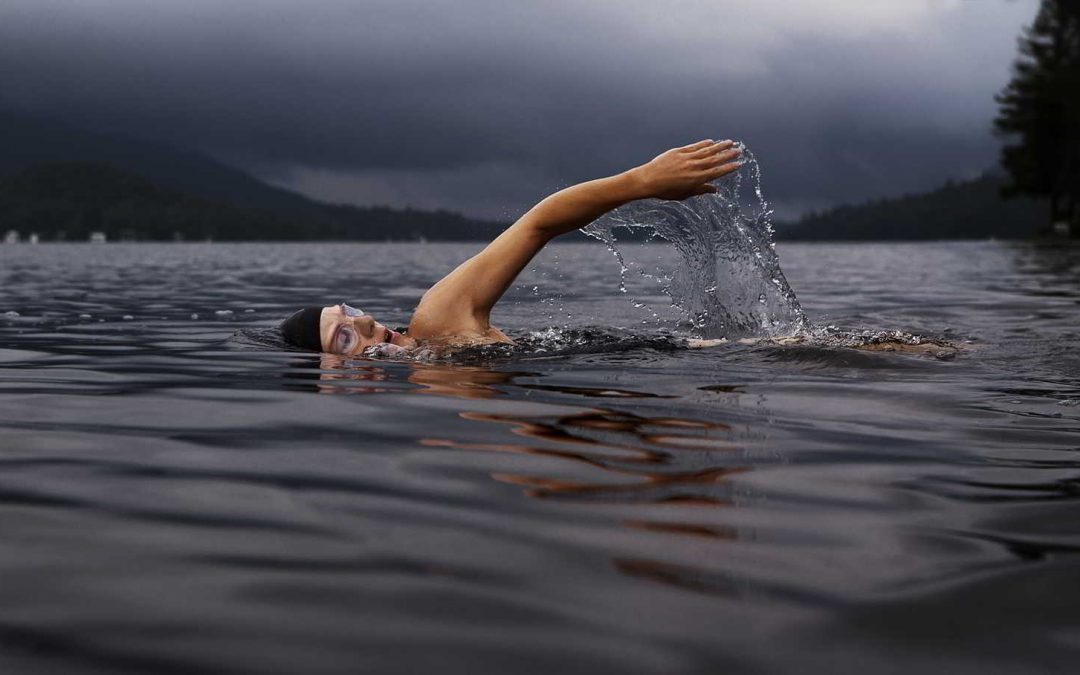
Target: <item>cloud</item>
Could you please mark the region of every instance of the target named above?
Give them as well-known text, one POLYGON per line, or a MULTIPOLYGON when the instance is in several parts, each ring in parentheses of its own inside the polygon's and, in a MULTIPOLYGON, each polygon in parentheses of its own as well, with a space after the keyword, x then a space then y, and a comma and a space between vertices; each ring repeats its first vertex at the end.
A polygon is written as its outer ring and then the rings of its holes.
POLYGON ((543 189, 624 168, 670 146, 711 135, 746 139, 763 163, 767 191, 784 211, 911 190, 980 171, 995 162, 996 144, 989 132, 994 94, 1006 82, 1019 28, 1034 15, 1035 1, 863 0, 652 3, 641 0, 530 3, 470 2, 182 2, 8 0, 0 8, 0 106, 63 118, 73 123, 196 147, 314 195, 345 200, 448 207, 486 215, 523 209, 543 189))

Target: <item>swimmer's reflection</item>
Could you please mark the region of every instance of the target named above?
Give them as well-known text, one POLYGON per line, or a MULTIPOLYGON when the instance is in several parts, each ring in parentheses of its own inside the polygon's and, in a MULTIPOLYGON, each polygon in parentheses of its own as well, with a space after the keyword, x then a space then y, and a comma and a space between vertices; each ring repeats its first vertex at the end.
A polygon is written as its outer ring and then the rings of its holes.
MULTIPOLYGON (((723 423, 666 416, 646 416, 604 408, 592 408, 566 415, 534 417, 467 411, 458 414, 467 420, 508 425, 513 434, 538 443, 480 443, 433 437, 419 439, 420 444, 461 450, 523 454, 566 461, 603 472, 590 479, 503 473, 491 474, 496 481, 522 486, 526 495, 536 498, 560 497, 610 501, 718 505, 730 504, 725 487, 727 477, 749 470, 746 466, 725 462, 719 466, 706 465, 684 470, 689 454, 738 453, 745 448, 731 438, 731 427, 723 423)), ((540 390, 540 385, 514 385, 515 378, 537 374, 452 365, 411 363, 403 380, 420 388, 415 392, 467 399, 489 399, 504 395, 508 385, 540 390)), ((326 353, 321 357, 318 390, 323 393, 374 393, 410 390, 397 387, 386 367, 372 362, 361 362, 326 353)), ((655 396, 646 392, 543 385, 544 391, 561 391, 578 396, 623 398, 655 396)), ((694 532, 694 526, 672 527, 672 531, 694 532)))
POLYGON ((419 440, 422 444, 433 447, 449 447, 461 450, 521 454, 567 461, 584 468, 591 478, 495 473, 491 474, 494 480, 523 487, 526 496, 536 498, 572 498, 596 501, 634 503, 687 503, 717 505, 730 505, 726 482, 729 476, 746 471, 748 467, 730 461, 687 469, 687 450, 730 455, 742 447, 727 438, 730 426, 718 423, 667 417, 649 417, 607 409, 591 409, 566 415, 534 417, 472 412, 458 413, 463 419, 509 425, 513 434, 545 444, 476 443, 429 437, 419 440))
MULTIPOLYGON (((419 386, 415 393, 440 395, 468 399, 487 399, 505 395, 497 386, 511 384, 516 377, 537 376, 533 373, 493 370, 489 368, 436 364, 409 363, 403 382, 419 386)), ((323 354, 320 358, 319 382, 317 388, 320 393, 336 394, 400 392, 409 390, 396 386, 394 381, 402 378, 392 377, 387 367, 372 361, 361 362, 334 354, 323 354)))
POLYGON ((738 581, 731 575, 708 571, 690 566, 646 559, 616 558, 612 562, 618 571, 629 576, 646 579, 661 584, 708 595, 733 596, 743 593, 747 585, 745 581, 738 581))
POLYGON ((327 394, 368 393, 379 393, 391 391, 390 387, 378 384, 388 382, 389 376, 384 368, 371 364, 359 364, 355 362, 349 362, 342 356, 323 354, 320 358, 317 391, 327 394))
POLYGON ((506 393, 499 389, 498 385, 511 385, 516 377, 536 376, 527 372, 498 371, 480 367, 473 367, 438 365, 418 365, 412 366, 407 378, 408 382, 421 387, 418 393, 439 395, 470 399, 486 399, 502 396, 506 393))
MULTIPOLYGON (((664 509, 645 516, 618 520, 619 526, 656 536, 727 542, 739 539, 739 529, 715 522, 718 508, 734 506, 731 476, 751 470, 741 459, 744 447, 732 438, 733 430, 728 424, 667 416, 647 416, 600 407, 568 414, 541 416, 463 412, 458 416, 473 421, 508 425, 512 434, 523 438, 523 443, 476 443, 429 437, 419 441, 424 445, 470 451, 509 453, 556 460, 544 474, 491 473, 492 480, 520 487, 529 498, 609 504, 615 506, 648 506, 664 509)), ((658 559, 614 557, 612 567, 623 574, 696 592, 727 594, 735 587, 725 575, 658 559)))
MULTIPOLYGON (((524 415, 471 411, 458 412, 460 418, 474 422, 507 426, 521 443, 480 443, 430 436, 418 439, 422 445, 463 451, 505 453, 555 460, 544 473, 494 472, 488 475, 499 483, 518 486, 528 498, 623 505, 691 508, 688 512, 678 508, 664 516, 623 518, 618 525, 643 533, 719 541, 734 541, 740 537, 737 528, 713 522, 713 509, 734 506, 731 477, 752 469, 742 458, 747 446, 734 437, 733 427, 720 422, 663 415, 650 416, 608 408, 587 408, 569 413, 549 415, 524 415)), ((505 395, 511 386, 588 398, 660 398, 647 392, 515 383, 515 379, 538 374, 453 365, 410 363, 398 374, 399 363, 389 367, 373 362, 360 362, 333 355, 321 356, 318 391, 326 393, 416 392, 472 400, 490 399, 505 395), (402 380, 419 388, 400 386, 402 380)), ((611 563, 621 573, 690 590, 714 593, 724 585, 713 583, 712 575, 693 568, 657 560, 614 558, 611 563)))

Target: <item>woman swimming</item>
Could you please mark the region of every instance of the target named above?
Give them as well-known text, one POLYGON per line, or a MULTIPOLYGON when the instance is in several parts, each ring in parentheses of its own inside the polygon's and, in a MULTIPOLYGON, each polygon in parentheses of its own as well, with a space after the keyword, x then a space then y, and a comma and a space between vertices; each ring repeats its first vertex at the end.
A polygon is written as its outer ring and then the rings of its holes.
POLYGON ((679 200, 716 191, 709 183, 739 169, 741 150, 731 141, 706 140, 666 151, 647 163, 616 175, 582 183, 557 192, 541 201, 478 253, 441 279, 422 296, 404 335, 391 330, 368 314, 344 304, 303 308, 286 319, 279 328, 287 343, 310 350, 352 356, 383 344, 409 349, 424 345, 449 347, 513 341, 490 323, 490 311, 533 257, 553 238, 583 227, 608 212, 631 201, 649 198, 679 200))

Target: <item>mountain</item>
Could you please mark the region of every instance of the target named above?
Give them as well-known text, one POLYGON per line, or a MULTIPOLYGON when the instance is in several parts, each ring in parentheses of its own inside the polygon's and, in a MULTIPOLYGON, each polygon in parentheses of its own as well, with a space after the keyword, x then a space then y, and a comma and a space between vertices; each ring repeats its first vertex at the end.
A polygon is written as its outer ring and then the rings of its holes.
POLYGON ((978 239, 988 238, 1015 239, 1029 238, 1044 231, 1050 222, 1047 204, 1029 199, 1004 200, 1000 196, 1000 189, 1005 179, 997 173, 987 172, 975 180, 956 182, 951 181, 931 192, 838 207, 821 212, 809 214, 794 224, 776 224, 777 238, 783 240, 899 240, 978 239))
POLYGON ((452 212, 324 204, 285 189, 270 186, 240 170, 225 165, 204 155, 149 142, 101 135, 45 120, 0 112, 0 230, 34 231, 47 240, 65 232, 68 238, 83 238, 91 231, 101 231, 111 238, 154 239, 263 239, 286 240, 338 239, 377 240, 394 239, 491 240, 506 224, 467 218, 452 212))
POLYGON ((43 239, 85 240, 94 232, 102 232, 111 240, 170 240, 185 239, 233 241, 274 240, 367 240, 407 239, 457 240, 492 239, 502 225, 470 220, 454 213, 317 205, 299 210, 275 210, 247 207, 204 198, 161 186, 136 173, 101 164, 89 162, 58 162, 33 165, 0 178, 0 229, 37 234, 43 239))
POLYGON ((261 228, 272 239, 280 238, 285 223, 271 218, 260 218, 257 210, 237 207, 161 187, 136 174, 105 165, 85 162, 60 162, 34 165, 0 178, 0 222, 4 228, 27 233, 33 232, 46 239, 86 240, 92 232, 103 232, 111 239, 242 239, 244 234, 258 232, 261 228))
POLYGON ((224 165, 204 155, 149 142, 102 135, 74 128, 48 120, 0 113, 0 174, 10 173, 35 164, 72 161, 104 164, 141 175, 157 184, 208 199, 218 200, 237 205, 264 208, 303 209, 320 206, 317 202, 295 193, 268 185, 241 171, 224 165))

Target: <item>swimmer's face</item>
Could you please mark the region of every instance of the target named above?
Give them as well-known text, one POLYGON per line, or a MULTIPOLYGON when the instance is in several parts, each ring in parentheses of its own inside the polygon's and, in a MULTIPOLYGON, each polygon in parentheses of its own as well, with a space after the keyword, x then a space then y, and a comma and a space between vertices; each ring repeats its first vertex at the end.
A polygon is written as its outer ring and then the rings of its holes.
POLYGON ((389 343, 405 347, 408 339, 378 323, 372 316, 343 304, 323 307, 320 319, 320 334, 323 352, 351 356, 362 353, 365 349, 383 343, 389 343))

